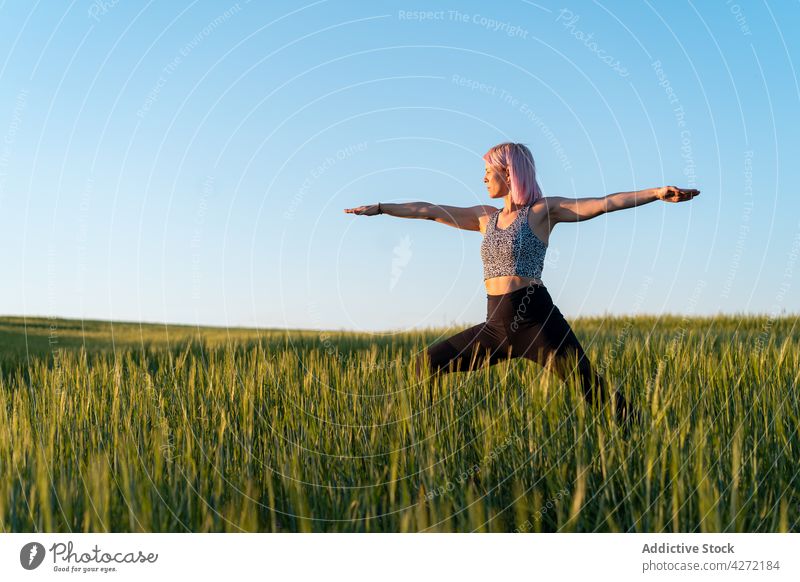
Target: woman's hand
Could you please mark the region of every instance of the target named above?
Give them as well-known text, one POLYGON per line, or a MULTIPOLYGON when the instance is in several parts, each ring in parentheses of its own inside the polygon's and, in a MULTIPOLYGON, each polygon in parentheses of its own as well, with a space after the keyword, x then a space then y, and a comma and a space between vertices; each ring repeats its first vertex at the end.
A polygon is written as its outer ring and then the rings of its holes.
POLYGON ((673 186, 665 186, 660 188, 655 189, 657 198, 666 202, 679 202, 689 200, 700 194, 700 191, 696 189, 684 189, 673 186))
POLYGON ((373 205, 366 205, 353 208, 344 209, 345 213, 351 213, 359 215, 371 216, 379 214, 378 209, 378 203, 373 205))

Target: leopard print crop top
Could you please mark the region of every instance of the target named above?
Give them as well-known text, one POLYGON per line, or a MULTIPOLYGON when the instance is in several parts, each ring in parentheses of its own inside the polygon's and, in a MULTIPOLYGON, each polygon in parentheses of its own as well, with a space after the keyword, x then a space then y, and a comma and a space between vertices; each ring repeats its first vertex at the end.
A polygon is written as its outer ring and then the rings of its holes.
POLYGON ((544 260, 548 245, 542 242, 531 230, 528 223, 528 214, 531 206, 527 205, 518 211, 515 220, 505 229, 497 228, 497 221, 501 211, 499 210, 491 216, 487 224, 483 240, 480 249, 484 270, 484 281, 494 277, 515 275, 540 279, 544 264, 544 260))

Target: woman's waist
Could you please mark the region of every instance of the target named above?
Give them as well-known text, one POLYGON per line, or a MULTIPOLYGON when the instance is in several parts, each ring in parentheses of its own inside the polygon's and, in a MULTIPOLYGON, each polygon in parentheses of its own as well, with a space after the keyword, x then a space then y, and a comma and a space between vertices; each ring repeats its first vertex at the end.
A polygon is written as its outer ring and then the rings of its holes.
POLYGON ((541 282, 530 281, 523 286, 501 294, 487 294, 487 320, 492 319, 506 319, 515 315, 522 309, 527 312, 527 306, 531 304, 548 304, 552 302, 547 289, 541 282))
POLYGON ((539 278, 529 277, 518 275, 506 275, 483 280, 487 293, 487 298, 496 296, 509 295, 530 286, 537 286, 544 287, 544 283, 539 278))

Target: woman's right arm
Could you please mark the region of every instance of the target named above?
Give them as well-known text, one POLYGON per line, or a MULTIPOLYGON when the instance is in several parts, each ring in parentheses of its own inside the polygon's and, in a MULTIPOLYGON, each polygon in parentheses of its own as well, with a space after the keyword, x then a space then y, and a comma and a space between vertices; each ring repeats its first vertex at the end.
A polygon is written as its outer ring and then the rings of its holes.
MULTIPOLYGON (((471 207, 460 207, 434 204, 426 202, 409 202, 407 203, 380 203, 381 213, 397 217, 432 220, 450 226, 461 229, 479 231, 480 227, 479 220, 482 216, 491 214, 498 209, 487 205, 479 205, 471 207)), ((378 214, 378 204, 346 209, 345 212, 364 215, 373 215, 378 214)))

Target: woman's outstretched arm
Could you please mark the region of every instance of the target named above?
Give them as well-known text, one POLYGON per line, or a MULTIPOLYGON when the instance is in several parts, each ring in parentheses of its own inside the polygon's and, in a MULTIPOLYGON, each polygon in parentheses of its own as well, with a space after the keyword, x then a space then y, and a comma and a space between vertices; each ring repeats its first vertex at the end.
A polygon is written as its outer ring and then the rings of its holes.
POLYGON ((679 202, 692 199, 701 193, 696 189, 684 189, 671 186, 662 187, 628 192, 620 192, 601 197, 572 199, 574 198, 550 197, 545 198, 552 223, 563 222, 575 222, 588 220, 605 213, 635 207, 658 200, 669 202, 679 202))
MULTIPOLYGON (((431 220, 461 229, 479 231, 480 227, 479 218, 484 215, 489 215, 498 209, 488 205, 479 205, 471 207, 460 207, 434 204, 426 202, 409 202, 407 203, 380 203, 380 213, 401 218, 410 218, 431 220)), ((353 208, 345 209, 346 213, 371 216, 379 213, 377 203, 353 208)))

